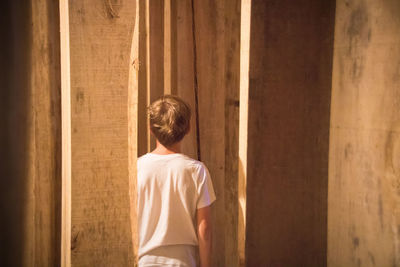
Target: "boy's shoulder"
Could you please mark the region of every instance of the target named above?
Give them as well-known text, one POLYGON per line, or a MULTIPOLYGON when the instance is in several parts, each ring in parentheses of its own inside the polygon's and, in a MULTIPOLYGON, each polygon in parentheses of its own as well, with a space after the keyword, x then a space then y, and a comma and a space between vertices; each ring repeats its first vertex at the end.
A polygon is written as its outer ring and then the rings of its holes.
POLYGON ((165 155, 160 155, 149 153, 147 153, 138 158, 137 162, 138 166, 144 164, 159 160, 167 160, 173 163, 186 166, 190 168, 193 168, 198 171, 203 169, 207 167, 200 161, 192 158, 184 154, 180 153, 165 155))

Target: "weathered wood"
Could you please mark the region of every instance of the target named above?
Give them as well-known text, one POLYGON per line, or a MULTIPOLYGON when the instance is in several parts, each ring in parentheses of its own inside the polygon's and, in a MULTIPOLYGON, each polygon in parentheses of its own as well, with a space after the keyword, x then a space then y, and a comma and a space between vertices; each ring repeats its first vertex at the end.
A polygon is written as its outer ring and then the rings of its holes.
POLYGON ((326 247, 328 158, 330 98, 334 16, 334 1, 289 1, 253 0, 251 4, 248 124, 247 181, 246 232, 246 266, 326 266, 326 247))
POLYGON ((400 67, 400 2, 395 0, 377 1, 358 0, 349 2, 339 0, 336 6, 335 38, 333 72, 329 169, 328 234, 328 266, 400 266, 400 261, 400 199, 399 195, 400 147, 400 67))
MULTIPOLYGON (((215 266, 234 266, 238 264, 237 229, 237 215, 238 211, 237 186, 238 164, 237 160, 238 146, 239 51, 240 5, 237 0, 232 6, 232 2, 193 1, 187 1, 165 1, 164 30, 149 28, 157 34, 164 34, 164 64, 160 64, 161 60, 153 61, 147 64, 157 64, 157 68, 164 66, 164 81, 169 82, 165 85, 164 92, 176 94, 183 98, 192 108, 192 118, 191 131, 184 140, 182 148, 183 152, 193 158, 197 158, 196 114, 194 82, 197 75, 200 122, 199 141, 200 139, 202 161, 206 163, 213 177, 214 185, 218 200, 214 206, 214 246, 213 257, 215 266), (225 197, 229 198, 229 202, 224 201, 225 197), (230 144, 227 146, 225 139, 230 144)), ((147 77, 150 82, 159 83, 160 76, 151 75, 147 77)), ((151 17, 155 14, 160 17, 158 9, 150 8, 147 15, 151 17)), ((150 49, 149 57, 158 58, 156 53, 150 49)), ((149 95, 154 93, 157 87, 150 87, 149 95)), ((153 66, 146 66, 151 70, 153 66)))
POLYGON ((0 234, 1 239, 0 260, 0 266, 28 266, 33 263, 34 247, 34 239, 32 235, 34 231, 34 198, 32 190, 35 177, 33 166, 35 161, 34 148, 34 107, 30 104, 34 102, 32 95, 31 80, 32 33, 30 1, 26 1, 24 5, 19 5, 12 1, 5 1, 2 5, 4 14, 1 18, 1 36, 5 36, 0 43, 1 66, 0 115, 1 130, 0 135, 1 148, 0 159, 0 202, 2 213, 0 224, 2 230, 0 234))
POLYGON ((239 266, 245 266, 245 253, 246 231, 246 208, 247 168, 248 166, 247 161, 248 129, 248 112, 249 90, 249 67, 250 45, 251 0, 241 0, 240 21, 240 70, 239 95, 240 99, 239 128, 238 155, 238 225, 238 245, 237 243, 238 248, 239 266))
POLYGON ((69 267, 71 264, 71 99, 70 76, 70 55, 69 32, 69 11, 68 0, 61 0, 59 3, 60 25, 60 48, 61 80, 61 114, 62 126, 61 124, 62 147, 61 151, 62 155, 62 178, 61 176, 62 183, 61 196, 62 200, 61 209, 61 261, 60 263, 62 267, 69 267))
POLYGON ((165 0, 164 2, 163 19, 164 17, 163 26, 164 27, 163 32, 164 37, 163 40, 164 44, 163 49, 164 47, 163 56, 164 56, 163 60, 164 66, 163 64, 164 78, 164 93, 167 94, 172 94, 171 81, 171 62, 171 47, 172 43, 171 36, 171 19, 172 21, 171 14, 171 0, 165 0))
POLYGON ((177 29, 178 31, 177 25, 179 19, 177 13, 177 9, 178 1, 174 0, 171 0, 170 11, 170 54, 171 52, 170 59, 171 60, 170 67, 170 75, 171 91, 170 89, 171 94, 176 95, 177 93, 177 78, 178 74, 177 53, 177 29))
POLYGON ((198 82, 199 116, 199 126, 201 153, 201 159, 206 165, 212 175, 213 183, 218 201, 215 202, 213 210, 213 246, 212 257, 214 266, 225 266, 225 244, 227 240, 226 235, 227 218, 225 202, 225 195, 230 188, 225 188, 225 148, 226 144, 225 135, 225 125, 227 125, 225 118, 225 50, 225 10, 223 1, 201 0, 203 1, 194 1, 195 40, 197 53, 195 58, 196 62, 198 82))
POLYGON ((196 125, 194 89, 194 65, 192 24, 192 15, 191 0, 187 0, 183 1, 175 1, 176 7, 176 14, 177 18, 175 34, 176 32, 176 81, 177 84, 176 93, 189 104, 192 110, 191 128, 189 134, 184 139, 182 143, 182 152, 193 158, 197 159, 196 125))
MULTIPOLYGON (((164 21, 164 0, 148 0, 148 18, 149 22, 147 31, 149 40, 148 41, 149 49, 147 70, 149 77, 147 81, 148 90, 147 101, 148 106, 155 100, 164 94, 164 21)), ((149 133, 150 140, 148 150, 149 152, 155 148, 155 138, 149 133)))
POLYGON ((146 111, 148 100, 147 102, 148 81, 147 83, 148 75, 148 55, 149 51, 148 40, 148 24, 147 19, 148 17, 146 8, 147 4, 147 1, 139 1, 138 5, 139 13, 139 43, 138 52, 139 58, 137 62, 134 63, 139 66, 138 79, 138 112, 137 116, 138 122, 137 121, 138 133, 138 157, 148 152, 148 135, 150 134, 148 129, 147 114, 147 109, 146 111))
POLYGON ((130 54, 129 78, 128 95, 128 159, 129 181, 130 213, 131 235, 134 259, 134 266, 137 266, 138 258, 138 229, 137 204, 137 173, 138 141, 138 114, 139 80, 139 47, 139 4, 139 0, 135 0, 136 7, 135 16, 135 23, 130 54))
POLYGON ((33 218, 33 229, 27 231, 32 235, 34 242, 30 243, 33 247, 29 249, 30 255, 24 259, 26 265, 37 266, 58 266, 60 262, 61 194, 61 120, 60 75, 60 62, 59 5, 53 1, 32 1, 32 77, 31 84, 33 105, 34 125, 33 131, 34 157, 31 162, 34 171, 32 192, 34 205, 33 218))
POLYGON ((132 241, 130 191, 129 184, 128 92, 129 84, 130 56, 135 19, 135 2, 85 0, 86 1, 71 1, 69 6, 71 63, 71 106, 72 134, 71 138, 72 160, 72 194, 71 217, 72 228, 71 241, 71 264, 78 266, 131 266, 134 260, 132 241))
POLYGON ((224 227, 225 231, 224 235, 225 241, 225 261, 224 266, 230 266, 234 267, 240 265, 238 242, 239 235, 238 222, 240 214, 239 211, 238 185, 239 171, 238 167, 239 133, 239 101, 240 71, 240 41, 241 9, 241 1, 225 0, 224 7, 223 19, 219 21, 224 23, 224 73, 223 80, 225 89, 224 98, 224 106, 225 112, 224 116, 225 124, 224 134, 225 142, 225 146, 224 150, 225 156, 224 192, 225 204, 225 222, 224 227))
POLYGON ((13 1, 3 1, 2 6, 4 13, 1 20, 1 70, 0 81, 1 86, 0 122, 1 128, 0 141, 1 153, 0 173, 1 233, 0 266, 58 266, 60 259, 60 237, 61 139, 60 74, 59 47, 59 27, 58 6, 54 1, 26 1, 22 3, 13 1))

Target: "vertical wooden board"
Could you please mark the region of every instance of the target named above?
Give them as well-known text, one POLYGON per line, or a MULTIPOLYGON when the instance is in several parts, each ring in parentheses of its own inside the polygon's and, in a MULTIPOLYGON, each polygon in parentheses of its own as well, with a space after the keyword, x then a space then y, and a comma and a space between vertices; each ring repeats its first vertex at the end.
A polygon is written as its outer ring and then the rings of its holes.
MULTIPOLYGON (((149 55, 148 66, 147 64, 149 78, 148 81, 148 89, 147 104, 148 106, 154 101, 164 94, 164 22, 164 0, 148 0, 149 10, 148 17, 149 15, 149 28, 146 30, 149 35, 149 55)), ((150 142, 149 151, 154 150, 156 145, 155 138, 150 134, 150 142)))
POLYGON ((71 220, 72 226, 71 243, 71 263, 75 266, 128 266, 133 264, 132 234, 131 230, 128 159, 128 89, 131 45, 135 19, 135 2, 84 0, 86 1, 70 1, 71 86, 72 154, 72 203, 71 220))
POLYGON ((400 121, 400 45, 400 3, 394 0, 380 1, 359 0, 350 2, 337 0, 336 11, 335 38, 332 87, 331 128, 329 166, 328 233, 328 266, 400 266, 400 199, 399 195, 400 121))
POLYGON ((50 1, 32 2, 24 0, 23 4, 5 0, 2 4, 4 14, 1 21, 1 34, 4 38, 1 47, 1 111, 0 122, 2 131, 0 135, 2 154, 0 162, 0 188, 2 188, 0 202, 2 212, 1 225, 2 230, 1 237, 0 266, 59 266, 60 248, 59 244, 60 212, 60 139, 60 80, 58 16, 58 5, 50 1))
POLYGON ((171 55, 172 57, 171 48, 172 41, 171 38, 171 23, 172 19, 171 14, 171 0, 165 0, 164 2, 163 19, 164 19, 163 24, 163 45, 164 43, 163 52, 163 62, 164 84, 164 93, 167 94, 172 94, 171 81, 171 55))
POLYGON ((164 25, 164 0, 149 0, 149 29, 148 29, 150 40, 150 51, 149 70, 150 76, 149 101, 150 103, 164 94, 164 90, 164 25))
POLYGON ((242 0, 240 10, 240 69, 239 96, 240 100, 239 107, 239 129, 238 152, 238 199, 239 203, 238 210, 238 245, 239 266, 245 266, 246 220, 246 203, 247 199, 246 195, 247 191, 247 165, 248 126, 249 78, 250 37, 251 7, 251 0, 242 0))
POLYGON ((194 88, 193 48, 192 19, 192 15, 191 0, 185 0, 183 1, 175 1, 177 18, 175 34, 176 34, 176 65, 172 67, 176 69, 176 94, 186 101, 190 106, 192 110, 191 128, 189 134, 184 139, 182 143, 182 152, 187 155, 193 158, 197 159, 196 125, 195 105, 194 88))
POLYGON ((138 1, 139 17, 139 43, 138 52, 139 58, 135 63, 139 69, 138 76, 138 119, 137 123, 138 131, 138 157, 148 152, 148 135, 149 133, 147 123, 147 91, 147 75, 148 69, 147 54, 148 46, 147 42, 148 28, 146 24, 147 17, 146 6, 147 5, 146 1, 138 1))
POLYGON ((246 266, 326 266, 326 257, 328 156, 332 51, 333 45, 334 1, 275 1, 253 0, 251 4, 251 22, 249 80, 248 128, 246 234, 246 266))
POLYGON ((32 41, 31 10, 30 1, 26 1, 24 5, 19 5, 14 1, 3 1, 2 6, 4 14, 1 18, 0 30, 4 38, 0 44, 1 68, 0 81, 1 85, 0 96, 0 121, 1 125, 0 138, 1 151, 0 158, 0 202, 2 213, 0 223, 2 230, 0 234, 1 241, 0 252, 0 266, 26 266, 33 262, 33 254, 34 240, 31 233, 34 232, 34 205, 33 186, 35 175, 33 167, 35 159, 34 152, 34 110, 32 97, 31 78, 32 41))
POLYGON ((59 6, 55 1, 32 1, 32 30, 33 34, 32 45, 32 96, 34 108, 34 146, 35 153, 33 161, 35 170, 33 195, 34 199, 33 227, 30 231, 33 235, 34 240, 31 253, 25 264, 39 266, 56 266, 60 265, 61 242, 60 238, 61 222, 61 134, 60 59, 59 6))
POLYGON ((225 241, 225 262, 224 266, 239 266, 238 229, 238 220, 240 215, 239 211, 238 186, 239 165, 238 160, 239 138, 239 99, 240 65, 240 31, 241 1, 226 0, 224 3, 224 49, 224 83, 225 91, 224 98, 225 144, 224 152, 225 156, 224 198, 225 202, 225 223, 224 227, 225 231, 224 235, 225 241))
POLYGON ((62 155, 61 170, 62 174, 61 205, 61 260, 60 262, 62 267, 69 267, 71 264, 71 98, 70 75, 70 54, 69 31, 69 13, 68 0, 61 0, 59 4, 60 30, 60 52, 61 74, 61 125, 62 147, 61 151, 62 155))
POLYGON ((169 57, 170 61, 170 81, 171 91, 170 89, 171 94, 176 95, 177 93, 177 78, 178 74, 177 55, 178 51, 177 50, 177 40, 178 30, 177 26, 178 20, 177 10, 178 6, 178 1, 174 0, 170 0, 170 43, 170 53, 171 53, 169 57))
POLYGON ((225 266, 225 234, 226 218, 225 195, 227 189, 225 186, 225 72, 225 37, 224 33, 225 27, 224 1, 194 1, 194 15, 196 46, 197 53, 194 58, 196 62, 198 82, 199 120, 201 159, 206 165, 211 173, 215 191, 218 201, 214 204, 213 213, 213 265, 218 266, 225 266))
POLYGON ((164 93, 169 94, 176 95, 177 87, 176 81, 177 75, 176 52, 177 24, 177 1, 171 0, 166 0, 164 3, 164 93))
POLYGON ((138 237, 138 232, 137 225, 138 227, 137 206, 137 169, 138 147, 139 147, 138 140, 138 111, 139 89, 139 63, 139 55, 140 51, 139 46, 140 42, 139 31, 139 8, 140 10, 139 0, 134 1, 136 5, 135 16, 135 23, 130 54, 130 62, 132 62, 129 67, 128 103, 128 160, 129 180, 130 212, 130 219, 134 261, 133 266, 137 266, 138 262, 138 246, 139 242, 138 237))

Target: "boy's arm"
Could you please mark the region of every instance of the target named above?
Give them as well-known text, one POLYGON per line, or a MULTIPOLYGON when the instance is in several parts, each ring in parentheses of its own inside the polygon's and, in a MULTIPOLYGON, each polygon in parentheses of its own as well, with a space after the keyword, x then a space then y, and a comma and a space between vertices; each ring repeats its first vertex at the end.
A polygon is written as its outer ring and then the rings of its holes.
POLYGON ((211 207, 209 206, 197 209, 197 230, 199 246, 200 267, 211 267, 211 245, 212 241, 211 224, 211 207))

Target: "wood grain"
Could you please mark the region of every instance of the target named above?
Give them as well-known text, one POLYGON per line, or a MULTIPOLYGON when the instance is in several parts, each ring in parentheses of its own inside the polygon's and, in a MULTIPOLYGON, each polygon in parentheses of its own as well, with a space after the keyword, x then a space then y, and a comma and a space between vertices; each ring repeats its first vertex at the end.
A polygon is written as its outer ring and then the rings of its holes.
POLYGON ((134 259, 134 266, 137 266, 138 262, 138 228, 137 205, 137 169, 138 147, 138 110, 139 88, 139 71, 140 65, 138 64, 139 60, 139 15, 139 0, 136 0, 135 5, 136 5, 135 16, 135 23, 130 54, 129 78, 128 95, 128 159, 129 181, 129 192, 131 235, 134 259))
POLYGON ((225 266, 225 251, 227 219, 225 201, 225 195, 227 188, 225 188, 225 148, 226 144, 225 135, 225 92, 225 15, 224 2, 220 1, 194 1, 195 32, 197 53, 196 57, 197 63, 199 111, 199 122, 201 153, 202 160, 206 165, 212 175, 213 185, 218 199, 213 206, 213 250, 212 257, 214 266, 225 266))
POLYGON ((396 1, 372 1, 361 0, 348 2, 336 1, 336 16, 332 92, 330 153, 329 160, 328 239, 328 266, 400 266, 400 199, 399 195, 400 151, 400 45, 400 3, 396 1))
POLYGON ((334 1, 275 1, 253 0, 251 4, 248 123, 247 177, 246 236, 246 266, 326 266, 328 157, 330 105, 334 18, 334 1))
POLYGON ((58 5, 52 1, 32 1, 32 49, 31 59, 32 65, 31 81, 33 117, 31 132, 31 145, 33 145, 32 164, 33 175, 29 176, 32 182, 32 187, 28 194, 31 198, 28 205, 34 209, 30 213, 33 217, 25 217, 27 226, 32 223, 31 227, 26 233, 31 236, 26 243, 26 249, 29 254, 24 259, 24 265, 51 266, 59 265, 60 259, 61 193, 61 114, 60 81, 60 57, 59 22, 58 5))
POLYGON ((62 219, 61 226, 61 267, 69 267, 71 264, 71 100, 70 67, 69 21, 69 8, 67 0, 63 0, 59 2, 60 26, 60 36, 61 88, 61 98, 62 134, 62 188, 62 206, 61 215, 62 219))
MULTIPOLYGON (((148 0, 149 10, 149 27, 147 31, 149 38, 149 46, 148 75, 149 73, 147 104, 148 106, 154 101, 163 95, 164 95, 164 48, 164 0, 148 0)), ((156 145, 155 140, 153 136, 149 134, 150 140, 149 151, 154 150, 156 145)))
POLYGON ((245 266, 246 231, 247 183, 247 169, 248 129, 248 114, 249 92, 249 68, 250 46, 250 38, 251 6, 251 0, 241 0, 240 21, 240 69, 239 73, 240 77, 239 86, 240 86, 239 93, 240 100, 239 111, 239 127, 238 154, 238 226, 238 248, 239 266, 245 266))
POLYGON ((148 142, 149 138, 148 135, 150 134, 148 129, 147 112, 146 108, 148 104, 147 98, 148 84, 148 55, 149 51, 148 38, 149 33, 148 28, 148 23, 147 21, 148 17, 146 8, 147 4, 147 1, 138 1, 139 17, 139 40, 138 53, 139 57, 136 63, 139 69, 138 76, 138 112, 137 116, 138 138, 138 156, 141 156, 149 151, 149 147, 148 142))
POLYGON ((59 27, 58 4, 53 1, 31 1, 3 1, 0 31, 2 38, 0 53, 1 60, 0 91, 0 145, 1 149, 0 164, 0 203, 2 213, 0 223, 1 231, 0 266, 59 266, 60 258, 61 190, 61 119, 59 27))
POLYGON ((193 46, 192 23, 192 15, 191 0, 186 0, 184 1, 176 1, 176 13, 177 19, 175 32, 176 36, 176 68, 176 94, 186 101, 190 106, 192 110, 191 128, 189 134, 184 139, 182 143, 182 152, 193 158, 197 159, 196 127, 195 104, 194 91, 193 46))
POLYGON ((224 98, 224 113, 225 127, 224 131, 225 145, 224 151, 225 155, 224 192, 225 204, 225 253, 225 261, 224 266, 239 266, 240 260, 238 244, 240 236, 238 221, 242 219, 242 215, 239 211, 239 197, 238 193, 239 165, 238 157, 239 149, 239 108, 240 66, 240 47, 241 1, 226 0, 224 3, 223 19, 224 23, 224 74, 223 81, 225 89, 224 98))
POLYGON ((129 174, 128 101, 129 75, 131 67, 131 50, 135 18, 135 2, 84 0, 86 1, 71 1, 69 6, 71 63, 71 111, 72 129, 71 142, 72 160, 71 239, 71 264, 75 266, 133 266, 134 260, 132 241, 130 191, 129 174))
POLYGON ((171 23, 172 19, 171 14, 171 0, 165 0, 164 2, 163 19, 164 17, 163 26, 163 45, 164 43, 163 50, 164 48, 163 54, 164 58, 163 58, 164 88, 164 94, 172 94, 173 91, 171 87, 171 70, 172 72, 171 65, 171 55, 172 57, 171 48, 172 43, 171 34, 171 23))

